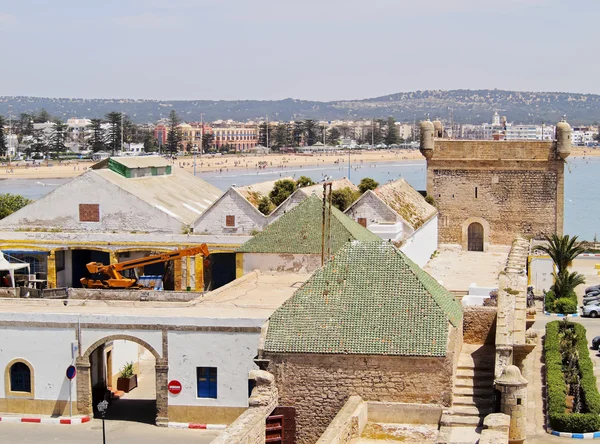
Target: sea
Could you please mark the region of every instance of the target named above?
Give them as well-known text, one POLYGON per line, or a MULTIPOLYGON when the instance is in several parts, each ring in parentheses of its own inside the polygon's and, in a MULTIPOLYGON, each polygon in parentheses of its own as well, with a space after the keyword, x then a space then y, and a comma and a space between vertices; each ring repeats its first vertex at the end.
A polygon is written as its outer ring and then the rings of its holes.
MULTIPOLYGON (((426 186, 426 166, 424 160, 400 160, 392 162, 372 163, 352 162, 350 167, 346 164, 281 168, 263 169, 249 168, 245 170, 227 170, 208 172, 198 172, 196 175, 224 191, 233 185, 239 186, 291 176, 297 179, 301 176, 306 176, 317 182, 327 179, 338 179, 346 176, 357 185, 362 178, 370 177, 382 184, 402 177, 417 190, 424 190, 426 186)), ((600 157, 578 157, 567 160, 565 171, 565 234, 578 235, 581 240, 594 241, 600 232, 600 157)), ((36 200, 71 179, 9 179, 0 179, 0 193, 9 193, 18 194, 36 200)))

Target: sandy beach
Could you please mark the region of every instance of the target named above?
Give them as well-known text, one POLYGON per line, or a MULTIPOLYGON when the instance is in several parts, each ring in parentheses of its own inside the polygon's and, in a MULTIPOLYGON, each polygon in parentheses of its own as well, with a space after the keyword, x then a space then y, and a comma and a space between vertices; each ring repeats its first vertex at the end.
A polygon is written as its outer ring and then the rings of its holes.
MULTIPOLYGON (((256 170, 260 167, 266 169, 278 169, 290 167, 343 164, 347 166, 348 156, 339 153, 315 155, 287 154, 253 155, 243 154, 218 156, 208 155, 198 156, 196 160, 196 172, 213 172, 239 170, 256 170)), ((70 178, 80 175, 95 163, 91 161, 52 161, 34 165, 26 165, 24 161, 14 162, 10 165, 0 163, 0 179, 14 178, 22 179, 70 178)), ((351 151, 351 164, 364 163, 375 163, 392 162, 402 160, 425 160, 418 150, 396 150, 394 151, 351 151)), ((574 147, 570 157, 600 156, 600 149, 574 147)), ((173 164, 181 167, 190 172, 193 172, 193 156, 184 156, 176 159, 173 164)))

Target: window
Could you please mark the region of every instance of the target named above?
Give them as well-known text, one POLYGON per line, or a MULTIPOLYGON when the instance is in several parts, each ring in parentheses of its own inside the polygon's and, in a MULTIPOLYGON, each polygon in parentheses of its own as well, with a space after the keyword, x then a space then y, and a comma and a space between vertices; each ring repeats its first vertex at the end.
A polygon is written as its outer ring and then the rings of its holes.
POLYGON ((14 392, 31 392, 31 373, 29 367, 25 363, 21 362, 16 362, 11 366, 10 371, 10 390, 14 392))
POLYGON ((5 392, 8 396, 32 398, 34 397, 34 371, 32 366, 26 361, 20 358, 18 358, 8 363, 5 369, 5 392))
POLYGON ((197 367, 197 394, 198 398, 217 398, 217 367, 197 367))
POLYGON ((227 227, 235 227, 235 215, 228 215, 226 216, 225 225, 227 227))
POLYGON ((367 219, 365 218, 358 218, 358 224, 366 228, 367 226, 367 219))
POLYGON ((80 222, 99 222, 99 204, 79 204, 79 218, 80 222))
POLYGON ((477 200, 478 196, 478 187, 475 187, 475 197, 477 200))

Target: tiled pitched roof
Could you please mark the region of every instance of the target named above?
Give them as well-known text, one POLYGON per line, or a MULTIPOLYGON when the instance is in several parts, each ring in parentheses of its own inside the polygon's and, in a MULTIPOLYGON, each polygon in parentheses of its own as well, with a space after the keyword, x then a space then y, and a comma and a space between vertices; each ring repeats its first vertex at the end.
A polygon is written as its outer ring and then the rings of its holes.
MULTIPOLYGON (((323 203, 317 196, 310 196, 291 210, 269 225, 266 229, 244 244, 236 251, 240 252, 267 253, 310 254, 320 254, 322 249, 322 213, 323 203)), ((332 254, 350 240, 374 241, 379 239, 378 237, 333 207, 331 222, 331 236, 332 254)))
POLYGON ((434 215, 437 213, 437 209, 425 201, 424 197, 402 178, 379 187, 372 191, 378 197, 404 220, 416 230, 434 215))
POLYGON ((262 197, 266 196, 268 197, 276 182, 280 180, 290 180, 295 182, 294 178, 290 176, 286 177, 283 177, 275 180, 256 183, 249 185, 245 186, 235 187, 236 191, 257 208, 260 201, 262 197))
MULTIPOLYGON (((333 191, 345 188, 349 188, 354 191, 358 191, 358 187, 348 179, 344 177, 344 178, 329 181, 332 185, 332 189, 333 191)), ((313 191, 317 196, 322 197, 323 193, 323 183, 319 183, 314 185, 301 188, 298 189, 308 196, 313 195, 313 191)))
POLYGON ((462 318, 462 308, 453 295, 391 244, 384 242, 364 242, 356 241, 347 244, 322 268, 315 272, 311 278, 271 316, 265 343, 265 351, 291 353, 360 354, 417 356, 446 356, 449 324, 458 327, 462 318))

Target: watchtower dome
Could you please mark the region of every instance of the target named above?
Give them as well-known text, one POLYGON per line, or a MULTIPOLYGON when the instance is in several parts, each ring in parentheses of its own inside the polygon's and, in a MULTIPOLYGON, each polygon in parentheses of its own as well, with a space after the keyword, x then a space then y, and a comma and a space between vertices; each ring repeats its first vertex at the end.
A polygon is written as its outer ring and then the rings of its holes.
POLYGON ((432 157, 434 148, 434 139, 435 129, 433 124, 429 119, 420 123, 420 150, 427 160, 432 157))
POLYGON ((565 159, 570 155, 572 143, 572 128, 566 121, 564 117, 556 126, 556 143, 557 153, 560 158, 565 159))

